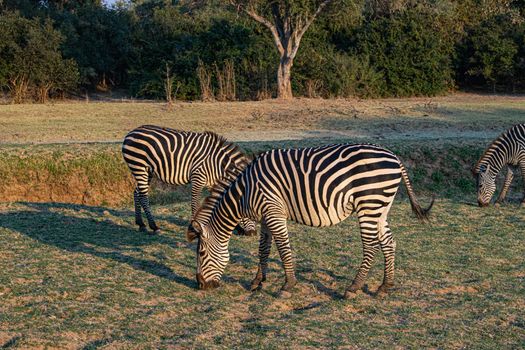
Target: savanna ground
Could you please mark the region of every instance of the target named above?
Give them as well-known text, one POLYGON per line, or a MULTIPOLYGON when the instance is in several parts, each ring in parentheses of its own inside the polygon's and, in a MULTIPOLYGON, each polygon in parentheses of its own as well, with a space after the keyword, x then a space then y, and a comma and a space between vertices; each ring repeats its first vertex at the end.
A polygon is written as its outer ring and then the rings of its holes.
POLYGON ((296 100, 292 102, 182 103, 169 106, 159 103, 59 103, 52 105, 0 106, 0 345, 9 348, 298 348, 401 348, 484 349, 525 347, 525 210, 518 207, 523 185, 514 185, 507 205, 482 209, 475 207, 474 183, 469 171, 488 143, 509 126, 525 120, 525 97, 458 95, 429 99, 375 100, 296 100), (164 232, 154 237, 141 234, 135 228, 130 197, 132 182, 119 154, 119 143, 127 131, 141 124, 157 124, 181 129, 213 130, 239 143, 248 153, 275 147, 301 146, 338 142, 375 142, 393 149, 408 166, 419 198, 425 205, 432 194, 438 197, 429 226, 414 219, 402 190, 392 209, 389 220, 398 244, 396 264, 397 286, 391 295, 380 299, 373 296, 382 279, 382 255, 378 255, 364 291, 351 300, 341 298, 361 262, 361 247, 357 223, 354 217, 335 227, 320 229, 290 224, 291 239, 297 262, 298 286, 289 300, 277 295, 284 278, 277 253, 272 251, 269 278, 262 290, 252 293, 246 290, 256 270, 258 238, 234 236, 231 241, 231 258, 220 289, 204 292, 196 290, 194 244, 186 243, 183 235, 189 219, 189 199, 187 186, 173 191, 158 184, 153 194, 154 211, 164 232))

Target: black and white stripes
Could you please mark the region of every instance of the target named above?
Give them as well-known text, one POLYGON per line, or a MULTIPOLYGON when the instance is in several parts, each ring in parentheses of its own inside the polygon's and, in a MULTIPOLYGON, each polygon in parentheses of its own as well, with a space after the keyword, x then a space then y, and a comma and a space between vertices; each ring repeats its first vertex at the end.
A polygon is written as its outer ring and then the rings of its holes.
MULTIPOLYGON (((232 230, 243 216, 262 222, 259 250, 260 260, 258 272, 252 283, 252 289, 258 288, 265 279, 272 238, 276 243, 286 275, 286 282, 282 289, 289 290, 296 282, 286 221, 290 219, 303 224, 318 227, 335 225, 354 213, 358 215, 364 254, 362 264, 347 293, 353 293, 362 287, 376 253, 380 248, 385 258, 385 273, 380 292, 385 292, 394 284, 394 259, 396 246, 387 221, 387 216, 401 180, 405 183, 414 212, 421 218, 426 218, 429 209, 423 210, 417 202, 404 168, 396 156, 389 151, 374 145, 361 145, 344 144, 312 148, 269 151, 259 156, 231 183, 221 182, 212 192, 196 215, 192 225, 198 236, 197 271, 197 280, 201 288, 216 287, 229 258, 228 245, 232 230)), ((189 239, 195 238, 190 232, 189 239)))
MULTIPOLYGON (((519 124, 512 127, 506 131, 490 144, 474 168, 473 171, 477 181, 478 201, 479 206, 487 206, 496 191, 496 180, 497 174, 501 171, 504 166, 508 167, 507 173, 504 185, 496 203, 501 203, 505 198, 513 178, 513 169, 520 168, 524 183, 525 185, 525 124, 519 124)), ((525 206, 525 191, 522 201, 522 206, 525 206)))
MULTIPOLYGON (((215 185, 219 179, 223 179, 228 175, 231 179, 240 172, 241 168, 245 166, 246 157, 237 147, 216 134, 210 132, 200 133, 180 131, 150 125, 146 125, 137 128, 128 133, 123 142, 122 150, 123 156, 133 175, 137 184, 134 195, 136 223, 140 229, 145 231, 146 227, 142 219, 141 210, 145 212, 150 227, 154 232, 158 232, 159 228, 155 222, 150 208, 148 196, 150 182, 154 175, 167 184, 181 185, 191 182, 191 208, 193 217, 199 206, 199 199, 203 188, 215 185)), ((246 230, 252 231, 256 230, 253 222, 243 221, 246 230)))

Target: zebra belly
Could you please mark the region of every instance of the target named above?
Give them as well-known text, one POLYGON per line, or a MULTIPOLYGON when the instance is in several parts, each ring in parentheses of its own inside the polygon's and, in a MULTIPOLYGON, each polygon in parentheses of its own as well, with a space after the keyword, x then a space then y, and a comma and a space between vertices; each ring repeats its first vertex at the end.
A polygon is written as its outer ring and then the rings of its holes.
POLYGON ((314 201, 307 201, 301 205, 297 205, 297 203, 288 203, 288 218, 293 221, 309 226, 318 227, 324 227, 336 225, 347 218, 353 213, 354 209, 353 201, 351 197, 341 193, 336 200, 327 205, 320 205, 314 201))
POLYGON ((371 182, 357 187, 343 186, 338 189, 337 187, 332 191, 316 191, 312 190, 309 195, 295 193, 291 196, 285 196, 285 201, 287 205, 289 219, 310 226, 322 227, 331 226, 339 223, 347 218, 354 212, 358 212, 358 216, 367 215, 373 215, 384 210, 393 200, 401 180, 396 171, 387 178, 389 179, 379 182, 371 182))

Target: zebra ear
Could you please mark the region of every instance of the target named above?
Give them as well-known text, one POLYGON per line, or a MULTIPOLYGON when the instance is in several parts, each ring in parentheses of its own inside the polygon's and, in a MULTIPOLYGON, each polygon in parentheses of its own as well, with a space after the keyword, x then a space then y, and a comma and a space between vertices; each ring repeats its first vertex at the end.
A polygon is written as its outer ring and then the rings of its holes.
POLYGON ((202 227, 198 221, 193 220, 190 224, 186 232, 186 237, 188 242, 191 242, 197 238, 202 232, 202 227))

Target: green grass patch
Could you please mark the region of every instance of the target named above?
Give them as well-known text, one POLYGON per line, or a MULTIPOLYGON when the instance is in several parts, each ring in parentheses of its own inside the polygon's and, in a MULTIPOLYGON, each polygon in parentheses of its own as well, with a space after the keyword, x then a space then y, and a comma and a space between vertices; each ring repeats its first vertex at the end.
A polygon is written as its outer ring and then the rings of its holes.
MULTIPOLYGON (((4 152, 0 154, 0 177, 5 179, 0 185, 0 197, 5 201, 67 202, 81 204, 118 206, 131 203, 134 181, 128 168, 121 157, 120 144, 75 144, 65 145, 13 146, 4 148, 4 152)), ((436 140, 427 142, 422 148, 417 141, 392 141, 383 145, 397 154, 408 170, 416 192, 421 195, 460 199, 474 200, 476 191, 471 169, 478 159, 484 148, 473 142, 453 143, 445 143, 436 140)), ((304 147, 349 141, 344 139, 322 138, 314 139, 273 142, 264 141, 238 142, 247 154, 254 154, 274 148, 304 147)), ((153 203, 161 205, 176 202, 189 197, 189 186, 170 186, 154 180, 151 198, 153 203)), ((509 195, 512 200, 518 200, 523 190, 518 174, 509 195)), ((504 176, 502 172, 498 184, 500 189, 504 176)))
MULTIPOLYGON (((397 200, 390 215, 391 226, 398 245, 396 264, 397 287, 390 296, 380 300, 365 292, 348 301, 341 298, 345 288, 351 281, 361 260, 361 245, 356 221, 354 217, 335 227, 320 229, 290 224, 291 242, 297 262, 298 285, 291 300, 278 298, 278 292, 284 277, 276 250, 272 251, 268 280, 260 292, 250 293, 246 289, 256 270, 258 238, 233 236, 231 243, 231 260, 226 270, 221 288, 208 292, 196 291, 194 245, 185 242, 183 233, 189 216, 188 203, 154 207, 163 233, 153 238, 138 232, 133 223, 133 213, 129 210, 77 205, 35 203, 4 204, 0 209, 0 296, 0 345, 14 343, 18 347, 131 347, 164 348, 175 347, 214 348, 348 347, 353 348, 471 348, 482 349, 523 347, 525 339, 525 320, 523 316, 525 289, 525 268, 523 239, 525 212, 514 205, 484 209, 448 201, 439 201, 434 208, 432 224, 424 225, 414 219, 406 202, 397 200)), ((380 284, 382 276, 382 256, 378 255, 368 280, 368 289, 373 292, 380 284)))

